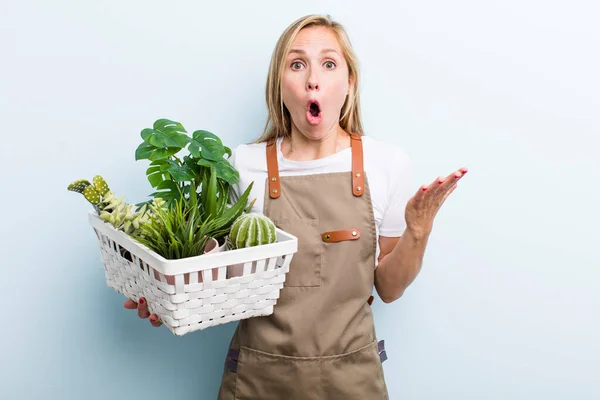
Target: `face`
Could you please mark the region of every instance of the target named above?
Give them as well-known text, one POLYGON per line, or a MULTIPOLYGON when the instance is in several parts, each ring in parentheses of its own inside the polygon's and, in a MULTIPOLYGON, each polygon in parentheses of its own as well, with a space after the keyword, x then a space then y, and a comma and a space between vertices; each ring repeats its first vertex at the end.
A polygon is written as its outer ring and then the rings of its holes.
POLYGON ((337 39, 334 32, 325 27, 310 27, 301 30, 291 45, 291 49, 286 59, 286 63, 282 78, 282 96, 284 104, 290 113, 292 121, 292 129, 311 139, 321 139, 338 130, 340 113, 350 89, 349 74, 348 67, 337 39))

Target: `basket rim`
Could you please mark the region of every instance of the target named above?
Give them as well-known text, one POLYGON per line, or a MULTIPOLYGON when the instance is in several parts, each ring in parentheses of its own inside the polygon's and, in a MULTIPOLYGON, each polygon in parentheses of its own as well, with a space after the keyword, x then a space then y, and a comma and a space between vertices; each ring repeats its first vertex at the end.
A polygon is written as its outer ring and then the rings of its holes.
POLYGON ((141 243, 135 240, 124 232, 116 229, 111 224, 100 219, 95 210, 89 210, 88 215, 89 223, 99 231, 161 273, 168 275, 176 275, 184 273, 195 272, 225 266, 293 254, 298 251, 298 238, 276 226, 277 242, 253 247, 238 249, 232 249, 222 252, 206 254, 178 259, 167 259, 141 243))

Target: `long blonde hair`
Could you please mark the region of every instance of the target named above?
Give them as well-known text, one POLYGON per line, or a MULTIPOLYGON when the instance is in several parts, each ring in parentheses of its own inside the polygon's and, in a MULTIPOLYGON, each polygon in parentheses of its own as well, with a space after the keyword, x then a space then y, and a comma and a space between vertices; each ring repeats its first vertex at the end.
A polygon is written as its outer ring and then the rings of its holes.
POLYGON ((291 117, 289 112, 283 104, 281 89, 282 76, 286 65, 285 61, 293 41, 302 29, 313 26, 320 26, 330 28, 336 35, 349 69, 349 77, 352 83, 349 94, 346 99, 342 108, 340 118, 340 126, 345 131, 363 136, 363 130, 360 109, 359 78, 359 64, 346 31, 342 25, 334 21, 327 15, 308 15, 297 20, 285 29, 279 39, 273 52, 270 64, 266 87, 266 100, 268 111, 268 116, 263 133, 254 143, 264 142, 278 137, 291 135, 291 117))

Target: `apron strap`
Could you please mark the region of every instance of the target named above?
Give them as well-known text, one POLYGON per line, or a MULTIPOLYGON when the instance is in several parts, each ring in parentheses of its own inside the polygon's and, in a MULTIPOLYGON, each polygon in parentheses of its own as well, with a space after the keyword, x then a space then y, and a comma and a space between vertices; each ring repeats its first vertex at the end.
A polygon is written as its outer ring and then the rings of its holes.
MULTIPOLYGON (((355 196, 360 197, 364 192, 364 175, 363 152, 362 139, 360 135, 356 134, 351 134, 352 170, 352 191, 355 196)), ((278 198, 281 193, 280 181, 277 154, 277 138, 272 138, 267 142, 266 149, 266 156, 270 198, 278 198)))
POLYGON ((353 194, 358 197, 362 196, 364 189, 364 176, 363 155, 362 138, 357 134, 351 134, 352 162, 352 186, 353 194))
POLYGON ((268 174, 269 188, 269 194, 271 198, 278 198, 280 195, 279 170, 278 166, 276 142, 277 138, 272 138, 267 142, 266 157, 268 174))

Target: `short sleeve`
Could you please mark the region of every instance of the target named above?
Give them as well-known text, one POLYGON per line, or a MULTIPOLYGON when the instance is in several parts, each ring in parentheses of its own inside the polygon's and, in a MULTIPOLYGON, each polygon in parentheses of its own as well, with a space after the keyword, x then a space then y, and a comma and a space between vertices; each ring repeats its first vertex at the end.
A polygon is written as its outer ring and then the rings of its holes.
POLYGON ((405 213, 406 204, 413 194, 412 182, 413 176, 412 165, 408 156, 402 149, 396 149, 394 157, 390 158, 391 167, 386 170, 389 171, 388 180, 387 203, 379 229, 379 235, 389 237, 398 237, 402 235, 406 228, 405 213))

